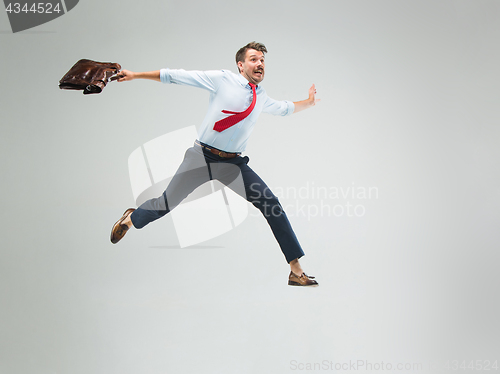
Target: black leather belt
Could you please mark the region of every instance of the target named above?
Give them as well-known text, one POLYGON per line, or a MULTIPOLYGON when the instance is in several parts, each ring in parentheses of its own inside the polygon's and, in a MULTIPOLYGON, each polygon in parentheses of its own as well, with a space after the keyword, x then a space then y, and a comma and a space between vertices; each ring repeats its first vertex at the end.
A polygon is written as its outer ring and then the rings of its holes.
POLYGON ((233 158, 238 156, 242 153, 231 153, 227 152, 214 148, 209 147, 202 144, 198 141, 195 141, 195 145, 196 144, 214 154, 220 156, 218 157, 227 158, 233 158))

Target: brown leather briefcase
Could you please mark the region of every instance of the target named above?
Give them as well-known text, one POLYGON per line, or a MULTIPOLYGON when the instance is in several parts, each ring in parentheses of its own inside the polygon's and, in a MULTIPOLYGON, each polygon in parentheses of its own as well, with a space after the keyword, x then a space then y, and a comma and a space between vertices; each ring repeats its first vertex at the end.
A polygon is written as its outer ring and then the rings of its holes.
POLYGON ((121 66, 117 63, 99 62, 86 59, 81 59, 69 70, 59 82, 60 89, 80 90, 84 90, 83 94, 89 94, 100 93, 106 85, 111 77, 117 74, 121 70, 121 66))

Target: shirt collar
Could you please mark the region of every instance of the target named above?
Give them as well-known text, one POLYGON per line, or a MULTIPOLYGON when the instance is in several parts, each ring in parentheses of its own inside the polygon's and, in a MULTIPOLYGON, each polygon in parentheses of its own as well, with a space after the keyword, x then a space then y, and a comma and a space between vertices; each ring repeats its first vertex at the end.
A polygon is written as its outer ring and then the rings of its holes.
MULTIPOLYGON (((244 87, 250 87, 249 85, 249 81, 240 73, 238 73, 238 78, 237 78, 240 84, 244 87)), ((256 86, 256 89, 260 88, 260 84, 256 86)))

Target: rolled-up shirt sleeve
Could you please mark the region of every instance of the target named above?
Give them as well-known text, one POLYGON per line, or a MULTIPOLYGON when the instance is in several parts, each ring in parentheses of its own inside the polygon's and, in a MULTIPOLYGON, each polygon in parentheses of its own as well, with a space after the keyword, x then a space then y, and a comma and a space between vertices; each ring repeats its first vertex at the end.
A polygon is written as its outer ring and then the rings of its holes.
POLYGON ((275 115, 287 116, 290 115, 294 112, 295 106, 293 102, 285 100, 279 101, 267 97, 266 101, 263 108, 263 112, 275 115))
POLYGON ((160 70, 160 79, 162 83, 186 85, 205 89, 214 92, 217 90, 223 78, 224 74, 224 70, 216 71, 187 71, 183 69, 171 69, 165 68, 160 70))

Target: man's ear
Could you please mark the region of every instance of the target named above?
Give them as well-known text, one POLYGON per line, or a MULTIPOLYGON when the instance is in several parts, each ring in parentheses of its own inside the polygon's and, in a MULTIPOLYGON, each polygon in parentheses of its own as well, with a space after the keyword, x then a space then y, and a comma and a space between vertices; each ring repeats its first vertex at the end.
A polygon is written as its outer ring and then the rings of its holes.
POLYGON ((243 62, 239 61, 237 63, 238 68, 238 72, 241 72, 243 67, 243 62))

